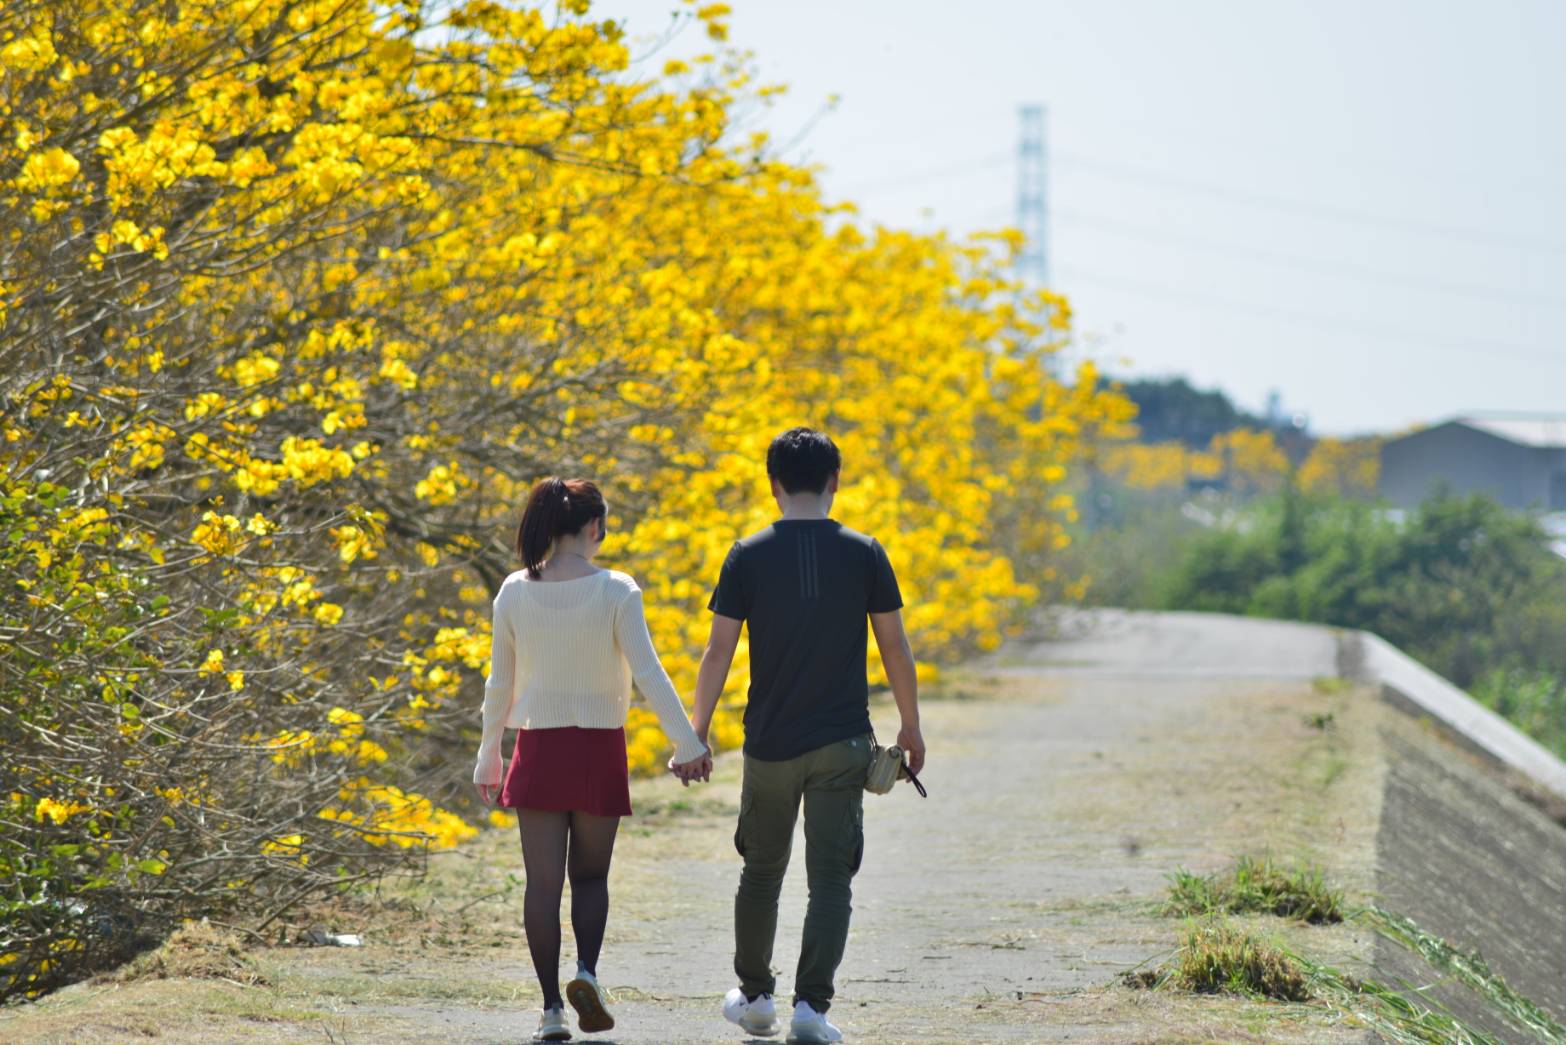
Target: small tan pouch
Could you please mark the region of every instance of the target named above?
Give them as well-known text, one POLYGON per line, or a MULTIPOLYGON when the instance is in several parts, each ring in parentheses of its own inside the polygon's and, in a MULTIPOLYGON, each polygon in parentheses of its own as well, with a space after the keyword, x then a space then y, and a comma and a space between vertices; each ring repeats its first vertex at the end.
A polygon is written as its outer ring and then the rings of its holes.
POLYGON ((901 777, 913 783, 921 797, 927 797, 927 790, 907 766, 902 749, 896 745, 882 747, 872 734, 871 759, 864 786, 866 791, 875 794, 888 794, 901 777))

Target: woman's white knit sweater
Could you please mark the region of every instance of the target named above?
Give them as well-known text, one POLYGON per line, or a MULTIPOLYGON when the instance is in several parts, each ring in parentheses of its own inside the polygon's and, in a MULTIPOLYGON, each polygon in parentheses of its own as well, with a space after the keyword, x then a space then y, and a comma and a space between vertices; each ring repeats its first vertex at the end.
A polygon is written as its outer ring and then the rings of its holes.
POLYGON ((568 581, 532 581, 522 570, 507 577, 493 603, 491 666, 485 689, 482 737, 474 773, 475 784, 498 785, 502 779, 501 744, 504 728, 542 729, 558 727, 617 728, 625 724, 633 679, 657 715, 665 733, 676 743, 675 760, 683 763, 700 757, 706 749, 693 729, 672 684, 653 647, 645 620, 641 591, 629 574, 605 570, 568 581))

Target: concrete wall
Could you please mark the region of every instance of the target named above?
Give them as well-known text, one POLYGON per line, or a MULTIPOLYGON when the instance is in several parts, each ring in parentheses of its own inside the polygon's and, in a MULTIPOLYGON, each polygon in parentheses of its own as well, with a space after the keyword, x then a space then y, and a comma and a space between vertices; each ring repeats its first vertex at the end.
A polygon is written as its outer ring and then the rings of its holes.
MULTIPOLYGON (((1492 971, 1559 1021, 1566 1021, 1566 828, 1523 799, 1474 759, 1468 758, 1413 720, 1394 717, 1383 729, 1387 769, 1376 849, 1376 885, 1380 903, 1465 951, 1479 950, 1492 971)), ((1375 947, 1375 970, 1384 981, 1413 983, 1466 1022, 1507 1042, 1542 1041, 1506 1019, 1504 1013, 1480 994, 1449 977, 1434 975, 1430 966, 1399 944, 1380 938, 1375 947)))
MULTIPOLYGON (((1555 819, 1566 806, 1566 764, 1442 677, 1370 632, 1346 632, 1340 636, 1339 669, 1344 676, 1375 686, 1386 701, 1403 712, 1382 727, 1387 769, 1376 849, 1379 902, 1466 951, 1480 951, 1494 972, 1561 1022, 1566 1016, 1566 823, 1555 819)), ((1450 978, 1431 979, 1431 968, 1400 945, 1381 938, 1375 948, 1375 965, 1380 976, 1424 986, 1431 997, 1464 1021, 1506 1042, 1535 1040, 1479 994, 1450 978)))
POLYGON ((1496 713, 1478 703, 1464 691, 1375 634, 1361 631, 1345 633, 1340 648, 1340 669, 1346 676, 1379 686, 1384 697, 1416 717, 1431 719, 1458 742, 1566 802, 1566 763, 1496 713))

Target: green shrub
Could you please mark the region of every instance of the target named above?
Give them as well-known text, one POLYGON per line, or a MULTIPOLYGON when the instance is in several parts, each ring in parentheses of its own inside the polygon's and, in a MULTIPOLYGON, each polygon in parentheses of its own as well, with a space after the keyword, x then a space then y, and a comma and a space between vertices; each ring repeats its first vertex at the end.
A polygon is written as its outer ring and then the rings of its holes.
POLYGON ((1566 679, 1566 563, 1549 548, 1549 539, 1534 517, 1509 511, 1486 497, 1437 494, 1400 522, 1364 503, 1289 492, 1254 505, 1230 525, 1202 533, 1177 552, 1172 566, 1149 586, 1161 608, 1218 611, 1309 621, 1373 631, 1464 688, 1480 682, 1494 704, 1516 708, 1507 715, 1538 737, 1566 728, 1556 690, 1537 682, 1538 673, 1566 679))
POLYGON ((1491 670, 1471 690, 1474 697, 1513 723, 1560 757, 1566 760, 1566 676, 1547 671, 1491 670))

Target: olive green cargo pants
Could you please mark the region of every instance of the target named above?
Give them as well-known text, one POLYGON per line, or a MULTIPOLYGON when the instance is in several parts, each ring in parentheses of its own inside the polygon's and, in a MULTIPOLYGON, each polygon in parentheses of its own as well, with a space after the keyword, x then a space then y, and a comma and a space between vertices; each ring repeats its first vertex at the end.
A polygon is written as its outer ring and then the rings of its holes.
POLYGON ((859 868, 863 853, 863 786, 871 756, 869 734, 828 744, 787 761, 765 761, 746 756, 735 846, 745 860, 735 901, 736 973, 747 996, 775 993, 776 980, 771 969, 780 891, 789 860, 797 816, 803 800, 809 898, 794 988, 794 1001, 805 1000, 821 1013, 828 1009, 834 993, 833 978, 844 953, 851 915, 851 879, 859 868))

